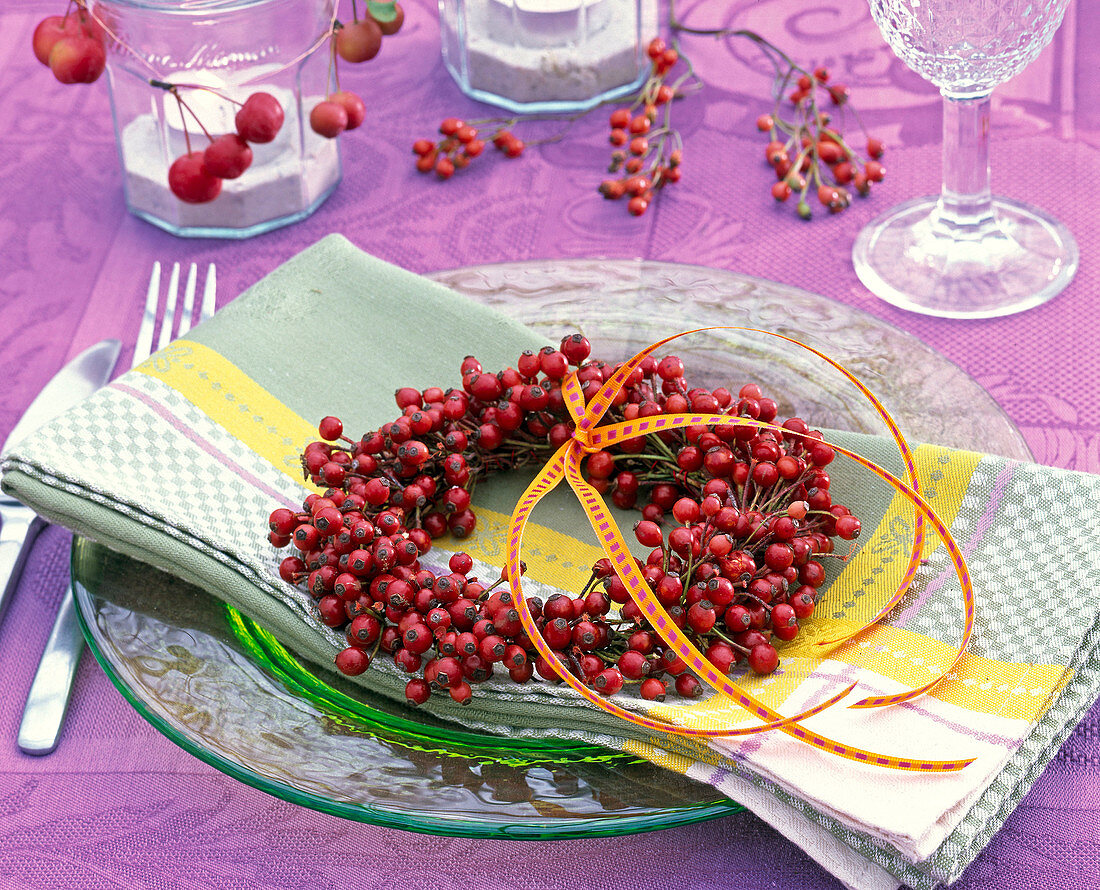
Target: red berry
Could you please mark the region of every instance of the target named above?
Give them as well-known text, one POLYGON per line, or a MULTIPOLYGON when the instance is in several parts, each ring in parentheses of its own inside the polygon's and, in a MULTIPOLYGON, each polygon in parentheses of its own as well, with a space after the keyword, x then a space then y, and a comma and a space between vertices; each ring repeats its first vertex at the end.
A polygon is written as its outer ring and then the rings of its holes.
POLYGON ((635 525, 634 530, 636 538, 643 546, 650 547, 659 547, 663 542, 663 536, 660 527, 657 523, 645 520, 642 520, 635 525))
POLYGON ((764 641, 753 646, 748 657, 749 666, 757 674, 764 675, 772 673, 778 667, 778 655, 774 647, 764 641))
POLYGON ((208 174, 224 179, 236 179, 252 164, 253 153, 247 142, 235 132, 218 137, 204 151, 204 164, 208 174))
POLYGON ((428 701, 431 695, 431 690, 430 686, 426 680, 419 678, 415 678, 408 681, 405 691, 406 697, 408 702, 413 705, 421 705, 428 701))
POLYGON ((372 18, 368 18, 345 24, 335 32, 335 51, 347 61, 353 63, 361 63, 374 58, 382 47, 383 33, 379 23, 372 18))
POLYGON ((600 693, 605 696, 609 696, 619 691, 623 685, 623 676, 617 667, 609 667, 597 675, 592 683, 600 693))
POLYGON ((239 135, 248 142, 263 144, 273 141, 284 121, 284 112, 278 100, 270 93, 260 92, 250 95, 235 115, 235 124, 239 135))
POLYGON ((204 203, 214 200, 222 189, 222 180, 206 171, 203 152, 195 151, 176 159, 169 169, 168 178, 170 189, 179 199, 188 203, 204 203))
POLYGON ((687 622, 693 632, 699 634, 707 634, 714 626, 717 619, 717 614, 709 600, 702 600, 691 605, 687 612, 687 622))
POLYGON ((348 647, 336 655, 335 663, 337 668, 346 675, 351 676, 362 674, 370 666, 370 655, 362 649, 354 647, 348 647))
POLYGON ((838 518, 836 522, 836 532, 838 536, 845 540, 853 540, 859 536, 861 529, 861 524, 859 519, 852 515, 846 515, 838 518))
POLYGON ((867 142, 866 148, 868 156, 877 160, 884 154, 885 148, 883 141, 878 138, 870 137, 867 142))
POLYGON ((692 523, 698 520, 700 509, 699 503, 692 498, 688 497, 678 499, 673 505, 672 510, 673 515, 677 522, 684 523, 692 523))
POLYGON ((678 694, 686 698, 697 698, 703 695, 704 690, 701 684, 696 677, 688 673, 682 673, 676 677, 675 688, 678 694))
POLYGON ((633 649, 627 649, 618 659, 617 665, 624 678, 632 680, 641 680, 649 674, 651 668, 648 660, 643 653, 633 649))
POLYGON ((422 173, 429 173, 434 169, 437 158, 436 152, 433 147, 429 152, 423 155, 418 158, 415 165, 417 170, 422 173))
POLYGON ((844 155, 843 151, 837 143, 823 139, 818 141, 816 147, 818 156, 822 162, 830 165, 838 163, 843 159, 844 155))

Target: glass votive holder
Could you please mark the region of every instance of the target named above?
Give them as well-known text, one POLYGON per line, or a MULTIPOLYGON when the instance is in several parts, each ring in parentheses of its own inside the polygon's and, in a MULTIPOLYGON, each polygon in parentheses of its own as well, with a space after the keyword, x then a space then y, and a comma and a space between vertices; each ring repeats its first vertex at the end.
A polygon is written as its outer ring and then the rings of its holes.
POLYGON ((606 100, 635 91, 643 82, 650 66, 645 47, 657 33, 657 0, 439 0, 443 59, 461 90, 472 98, 523 113, 584 111, 606 100))
POLYGON ((337 140, 322 138, 308 124, 310 108, 327 96, 329 57, 327 35, 332 26, 335 0, 90 0, 90 9, 107 31, 107 75, 126 203, 131 213, 174 234, 187 237, 245 238, 303 219, 320 206, 341 180, 341 162, 337 140), (223 180, 220 194, 208 203, 190 203, 177 198, 168 185, 170 164, 190 150, 203 151, 212 138, 236 132, 235 117, 241 103, 259 91, 273 95, 284 111, 283 124, 271 142, 251 143, 253 163, 237 178, 223 180))

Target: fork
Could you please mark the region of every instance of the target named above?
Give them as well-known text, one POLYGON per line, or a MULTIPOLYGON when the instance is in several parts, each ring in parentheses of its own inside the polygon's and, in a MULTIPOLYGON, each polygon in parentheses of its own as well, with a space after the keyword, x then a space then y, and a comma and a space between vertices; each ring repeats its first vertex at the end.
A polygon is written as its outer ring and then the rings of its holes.
MULTIPOLYGON (((18 744, 23 753, 37 755, 49 754, 57 747, 71 696, 75 674, 83 648, 84 642, 77 616, 71 581, 65 593, 28 694, 18 735, 18 744)), ((161 313, 161 287, 162 267, 159 261, 153 264, 145 305, 131 364, 135 367, 151 356, 158 313, 162 318, 156 350, 162 349, 176 336, 181 336, 190 330, 194 313, 198 271, 195 263, 191 263, 184 289, 182 306, 177 306, 180 277, 180 263, 173 263, 161 313)), ((215 308, 216 271, 212 263, 208 268, 197 321, 204 321, 213 315, 215 308)))

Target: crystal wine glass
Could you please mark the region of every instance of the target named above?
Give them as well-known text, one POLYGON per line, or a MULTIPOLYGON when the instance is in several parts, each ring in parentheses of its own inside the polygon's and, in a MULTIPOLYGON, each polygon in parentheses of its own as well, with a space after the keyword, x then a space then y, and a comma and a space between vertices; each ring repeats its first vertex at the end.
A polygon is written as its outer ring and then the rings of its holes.
POLYGON ((869 0, 872 15, 894 53, 908 66, 941 89, 943 100, 943 181, 941 195, 914 199, 895 207, 863 229, 853 247, 854 268, 862 282, 881 299, 908 310, 941 317, 980 318, 1008 315, 1039 305, 1059 293, 1071 280, 1078 266, 1078 245, 1064 225, 1035 207, 991 194, 988 150, 990 99, 993 88, 1028 66, 1053 37, 1070 0, 869 0))

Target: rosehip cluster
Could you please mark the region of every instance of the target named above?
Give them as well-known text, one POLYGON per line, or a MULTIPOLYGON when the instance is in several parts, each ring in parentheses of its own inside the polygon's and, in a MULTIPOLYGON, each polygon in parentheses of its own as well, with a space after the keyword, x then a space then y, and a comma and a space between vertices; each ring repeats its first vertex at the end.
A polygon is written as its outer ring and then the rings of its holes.
POLYGON ((614 147, 608 172, 622 174, 619 179, 603 179, 598 189, 605 199, 616 200, 627 196, 627 209, 631 215, 640 216, 647 210, 657 191, 669 184, 678 182, 681 176, 682 145, 680 135, 670 127, 670 104, 677 95, 679 82, 670 85, 666 79, 680 59, 678 51, 668 47, 661 38, 654 38, 646 49, 652 64, 649 77, 630 106, 616 109, 610 116, 610 143, 614 147), (658 124, 658 115, 663 110, 663 121, 658 124))
MULTIPOLYGON (((275 509, 269 519, 269 543, 296 550, 280 562, 280 577, 311 592, 321 623, 344 631, 348 645, 335 659, 339 671, 360 675, 381 652, 408 674, 407 699, 417 705, 443 689, 457 702, 469 702, 473 685, 505 672, 515 682, 559 679, 524 631, 503 577, 488 585, 471 575, 474 563, 465 552, 452 555, 445 571, 433 571, 420 563, 435 539, 447 533, 464 538, 477 526, 469 491, 491 472, 542 462, 573 434, 561 382, 573 370, 589 399, 616 369, 590 357, 588 339, 573 333, 555 347, 522 353, 514 366, 493 374, 470 355, 460 364, 461 387, 396 390, 397 419, 355 441, 344 436, 341 420, 327 416, 302 456, 303 474, 326 492, 307 496, 301 510, 275 509)), ((860 521, 845 507, 832 501, 827 467, 835 453, 800 418, 777 421, 778 405, 751 382, 733 393, 688 386, 679 357, 648 358, 635 370, 607 413, 607 423, 683 412, 728 414, 729 424, 693 427, 630 440, 588 457, 582 470, 591 485, 622 509, 641 509, 633 534, 649 554, 636 565, 673 620, 720 672, 769 674, 779 665, 776 643, 792 639, 813 613, 836 537, 850 541, 860 534, 860 521), (755 426, 746 418, 776 424, 775 430, 755 426)), ((607 559, 600 559, 582 591, 526 600, 542 638, 569 671, 605 696, 632 685, 644 699, 702 695, 704 687, 646 619, 607 559)))
POLYGON ((413 153, 417 155, 416 168, 421 173, 435 172, 441 180, 449 179, 458 170, 466 168, 474 158, 481 156, 487 144, 477 126, 491 125, 488 140, 505 158, 517 158, 521 156, 526 146, 525 142, 514 135, 509 128, 516 120, 489 119, 468 123, 462 119, 451 117, 440 123, 439 132, 443 138, 438 141, 421 138, 413 143, 413 153))
POLYGON ((847 107, 850 96, 849 88, 841 84, 829 84, 829 71, 821 66, 811 74, 802 73, 797 80, 797 87, 788 98, 794 106, 793 117, 788 121, 777 111, 759 116, 755 125, 771 139, 765 150, 765 159, 774 170, 777 180, 770 190, 777 202, 784 202, 797 194, 797 214, 805 220, 813 217, 808 195, 814 185, 818 201, 832 213, 842 212, 850 203, 849 185, 862 197, 869 195, 871 183, 883 181, 885 169, 879 160, 885 151, 881 140, 871 137, 866 140, 866 160, 846 142, 839 129, 832 125, 831 117, 818 106, 818 92, 824 90, 833 106, 847 107))
POLYGON ((93 82, 99 78, 106 65, 104 32, 97 22, 79 2, 63 16, 57 15, 49 16, 38 23, 33 34, 32 42, 34 54, 39 61, 49 67, 57 80, 66 84, 93 82))

